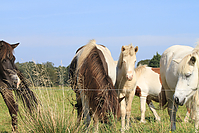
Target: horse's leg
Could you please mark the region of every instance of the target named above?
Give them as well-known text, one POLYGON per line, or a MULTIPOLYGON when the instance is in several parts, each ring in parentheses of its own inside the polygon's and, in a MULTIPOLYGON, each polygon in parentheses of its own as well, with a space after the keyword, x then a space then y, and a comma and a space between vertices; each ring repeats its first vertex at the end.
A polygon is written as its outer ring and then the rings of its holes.
MULTIPOLYGON (((125 99, 120 102, 121 118, 121 132, 124 132, 125 130, 125 123, 126 109, 126 96, 125 99)), ((119 96, 119 98, 121 98, 125 96, 123 93, 120 93, 119 96)))
POLYGON ((134 90, 129 93, 131 94, 127 95, 126 105, 127 103, 126 112, 126 116, 127 114, 126 119, 127 119, 126 123, 126 127, 127 131, 130 127, 129 125, 130 123, 131 109, 132 101, 134 97, 135 93, 135 87, 134 90))
POLYGON ((194 101, 191 101, 195 99, 192 97, 190 98, 189 99, 186 103, 185 106, 186 104, 187 112, 185 116, 184 121, 185 123, 189 121, 191 111, 191 107, 193 110, 192 105, 191 103, 194 101))
POLYGON ((167 84, 165 77, 161 76, 162 81, 162 85, 165 91, 166 98, 168 103, 168 113, 170 117, 171 127, 171 131, 177 130, 176 129, 176 114, 178 107, 179 106, 175 104, 173 98, 174 92, 171 90, 170 89, 167 84))
POLYGON ((89 126, 91 119, 89 111, 90 111, 89 108, 89 99, 88 98, 83 91, 79 93, 81 94, 80 95, 82 103, 83 115, 84 113, 85 120, 87 127, 89 126))
POLYGON ((199 99, 198 94, 199 96, 199 90, 197 90, 196 93, 194 100, 193 104, 194 103, 196 103, 195 107, 194 105, 195 111, 192 111, 192 112, 195 117, 195 129, 196 131, 194 132, 198 132, 197 129, 198 131, 199 119, 199 99))
POLYGON ((150 98, 149 101, 147 98, 147 103, 150 109, 154 115, 156 120, 159 121, 160 121, 160 118, 156 111, 154 106, 150 98))
POLYGON ((77 109, 77 115, 78 113, 77 120, 77 121, 79 124, 83 117, 82 107, 82 103, 80 95, 80 93, 76 93, 76 97, 77 105, 76 103, 77 107, 76 105, 77 109))
POLYGON ((14 97, 12 91, 7 89, 3 89, 2 91, 1 89, 1 93, 4 100, 8 108, 10 115, 12 119, 12 130, 15 131, 17 130, 17 118, 18 106, 14 99, 14 97))
POLYGON ((95 126, 94 132, 97 133, 98 131, 98 127, 99 123, 98 114, 96 114, 93 116, 94 120, 94 128, 95 126))
POLYGON ((146 104, 146 96, 140 96, 141 112, 141 118, 140 122, 142 123, 146 123, 145 118, 146 104))
POLYGON ((184 121, 186 124, 189 120, 190 116, 190 110, 187 106, 187 112, 185 116, 184 121))
POLYGON ((166 95, 168 103, 168 113, 170 117, 171 127, 171 131, 177 130, 176 129, 176 113, 178 109, 178 105, 176 105, 173 99, 173 94, 175 94, 171 91, 166 91, 166 95))

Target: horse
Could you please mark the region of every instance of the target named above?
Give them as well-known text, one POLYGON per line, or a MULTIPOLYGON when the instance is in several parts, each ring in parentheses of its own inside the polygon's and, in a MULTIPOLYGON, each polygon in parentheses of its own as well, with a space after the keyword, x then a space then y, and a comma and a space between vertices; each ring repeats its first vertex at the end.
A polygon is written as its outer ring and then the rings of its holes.
POLYGON ((116 66, 110 52, 106 46, 96 44, 96 40, 91 40, 88 44, 82 47, 77 50, 76 54, 72 60, 69 68, 69 78, 71 81, 71 88, 75 91, 77 104, 76 105, 78 113, 78 120, 80 121, 83 117, 85 120, 85 125, 89 126, 91 120, 91 116, 93 116, 95 131, 98 132, 98 124, 100 119, 103 122, 107 122, 109 117, 111 113, 115 116, 119 117, 120 112, 119 103, 116 92, 114 86, 116 79, 116 66))
POLYGON ((185 117, 184 120, 185 123, 189 121, 189 118, 192 118, 190 119, 195 120, 196 110, 197 103, 196 103, 198 99, 199 101, 198 96, 198 92, 197 92, 194 94, 193 95, 191 98, 190 97, 186 103, 187 112, 185 117))
POLYGON ((129 129, 129 125, 131 112, 131 107, 133 98, 135 94, 136 86, 136 75, 134 70, 135 66, 136 58, 136 54, 138 50, 138 49, 137 45, 134 49, 134 47, 131 43, 130 45, 122 46, 121 51, 117 65, 117 70, 115 87, 117 91, 118 95, 119 99, 120 98, 124 97, 124 101, 123 99, 120 104, 121 114, 121 131, 124 132, 124 131, 129 129), (125 116, 127 120, 125 127, 125 116))
POLYGON ((161 92, 161 88, 162 86, 160 76, 160 68, 154 68, 148 67, 145 65, 141 65, 136 68, 135 69, 136 76, 137 80, 136 92, 135 93, 136 96, 140 97, 141 111, 141 118, 140 122, 142 123, 146 123, 145 119, 146 103, 147 103, 150 109, 154 115, 156 120, 159 121, 160 121, 160 117, 158 115, 152 102, 152 100, 156 102, 158 102, 160 101, 159 96, 161 92))
MULTIPOLYGON (((137 85, 135 95, 139 97, 140 97, 141 109, 141 118, 140 122, 143 123, 145 123, 145 112, 146 110, 145 105, 146 107, 145 103, 147 103, 150 109, 154 115, 156 120, 159 121, 160 121, 160 117, 159 117, 151 100, 156 101, 154 102, 159 102, 161 101, 160 96, 161 91, 162 83, 160 75, 160 68, 154 68, 148 67, 145 65, 139 65, 135 70, 137 78, 137 85)), ((186 117, 184 118, 184 122, 188 122, 189 117, 191 117, 191 119, 195 119, 195 102, 193 103, 198 96, 197 97, 197 93, 196 93, 186 102, 187 114, 186 112, 186 117)))
POLYGON ((12 44, 12 45, 4 41, 0 41, 0 92, 8 108, 10 116, 11 116, 12 124, 12 130, 13 132, 17 131, 17 119, 18 105, 15 100, 13 95, 12 90, 14 90, 16 97, 21 99, 23 102, 24 106, 25 106, 30 110, 28 111, 32 111, 37 104, 37 99, 32 91, 29 89, 27 84, 22 74, 17 68, 14 63, 15 61, 15 56, 13 55, 13 51, 19 44, 20 43, 15 44, 12 44))
MULTIPOLYGON (((164 100, 168 102, 168 113, 170 117, 171 127, 172 131, 176 130, 176 114, 178 107, 178 105, 183 106, 191 96, 193 96, 196 91, 198 88, 199 67, 198 56, 199 48, 199 44, 194 48, 188 46, 176 45, 170 47, 164 51, 161 57, 160 62, 160 72, 162 83, 163 88, 161 92, 163 92, 162 99, 166 99, 164 100)), ((199 107, 196 100, 195 102, 196 106, 196 112, 195 128, 198 129, 198 115, 199 107)))

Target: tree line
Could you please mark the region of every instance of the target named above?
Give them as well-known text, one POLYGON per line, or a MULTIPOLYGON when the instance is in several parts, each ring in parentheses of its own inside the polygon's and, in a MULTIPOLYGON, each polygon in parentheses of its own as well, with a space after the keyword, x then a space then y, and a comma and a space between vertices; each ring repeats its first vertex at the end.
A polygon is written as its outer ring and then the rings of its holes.
POLYGON ((160 61, 161 55, 157 52, 156 51, 156 55, 154 55, 152 59, 148 59, 139 61, 137 65, 137 66, 142 65, 147 65, 147 66, 155 68, 159 68, 160 66, 160 61))
MULTIPOLYGON (((46 87, 53 86, 67 86, 70 82, 68 75, 69 66, 66 67, 64 66, 55 67, 53 63, 51 62, 41 63, 41 64, 31 61, 29 62, 21 63, 17 62, 16 65, 18 69, 22 72, 24 76, 27 80, 31 86, 48 86, 46 87)), ((161 56, 157 51, 156 55, 154 55, 152 59, 148 59, 139 61, 137 65, 138 67, 141 63, 141 65, 146 65, 152 67, 160 67, 159 63, 161 56)))
POLYGON ((53 63, 51 62, 41 63, 43 64, 36 63, 32 61, 28 62, 22 63, 17 62, 16 65, 19 70, 20 71, 22 72, 24 76, 27 80, 31 86, 48 86, 46 87, 52 86, 56 86, 63 85, 63 86, 67 85, 69 81, 68 80, 68 67, 63 66, 55 67, 53 63))

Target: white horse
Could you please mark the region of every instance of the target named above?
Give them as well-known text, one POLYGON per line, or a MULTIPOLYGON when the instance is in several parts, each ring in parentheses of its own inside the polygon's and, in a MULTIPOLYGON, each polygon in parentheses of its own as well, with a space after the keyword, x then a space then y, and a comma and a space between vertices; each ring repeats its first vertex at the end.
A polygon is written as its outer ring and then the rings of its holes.
POLYGON ((141 118, 140 122, 146 123, 145 119, 146 103, 147 103, 150 109, 154 115, 156 120, 159 121, 160 121, 160 117, 158 115, 152 102, 153 99, 155 102, 159 102, 159 95, 161 92, 161 87, 162 87, 159 73, 160 69, 158 68, 154 68, 148 67, 145 65, 141 66, 138 66, 135 70, 137 80, 137 84, 136 91, 135 95, 140 97, 141 111, 141 118))
MULTIPOLYGON (((176 123, 175 125, 176 119, 176 114, 178 107, 178 105, 184 105, 189 98, 195 93, 198 88, 199 73, 198 69, 199 69, 198 55, 199 49, 199 45, 198 45, 194 48, 188 46, 184 46, 176 45, 171 47, 164 51, 161 58, 160 63, 160 73, 162 81, 163 88, 164 88, 163 92, 165 92, 165 96, 168 103, 168 112, 170 116, 171 128, 172 131, 176 129, 176 123)), ((197 130, 198 126, 198 120, 197 120, 199 113, 198 114, 199 108, 197 104, 196 115, 195 127, 197 130)))
POLYGON ((116 81, 115 88, 118 89, 118 97, 121 98, 125 97, 125 99, 121 101, 120 105, 121 111, 121 131, 124 132, 124 130, 129 129, 129 125, 131 112, 131 107, 133 98, 135 94, 136 84, 136 75, 134 70, 135 66, 136 58, 136 54, 138 50, 138 47, 135 47, 134 49, 133 45, 129 45, 127 46, 122 46, 120 55, 117 66, 117 76, 116 81), (126 128, 125 125, 125 116, 127 120, 126 124, 126 128))
POLYGON ((114 86, 116 79, 116 66, 110 52, 106 47, 101 45, 97 45, 95 40, 91 40, 88 44, 78 49, 75 56, 72 61, 70 65, 70 69, 69 74, 71 81, 71 85, 72 89, 76 92, 77 107, 79 120, 81 120, 83 116, 88 127, 91 120, 91 116, 93 116, 94 120, 95 131, 98 132, 98 126, 99 120, 103 121, 107 121, 108 117, 111 112, 119 117, 119 103, 116 92, 114 86))

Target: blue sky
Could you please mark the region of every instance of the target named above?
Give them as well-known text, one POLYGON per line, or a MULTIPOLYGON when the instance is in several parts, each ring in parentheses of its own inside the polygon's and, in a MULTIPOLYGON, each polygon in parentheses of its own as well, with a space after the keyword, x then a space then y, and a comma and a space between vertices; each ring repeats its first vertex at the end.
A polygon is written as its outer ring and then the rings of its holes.
POLYGON ((86 0, 82 1, 78 0, 38 0, 30 1, 24 0, 12 1, 8 0, 1 2, 0 15, 0 40, 4 40, 10 43, 15 43, 19 42, 20 44, 15 50, 16 61, 19 62, 33 61, 40 63, 49 61, 54 63, 56 67, 60 65, 68 66, 74 55, 76 50, 81 46, 85 44, 92 39, 96 39, 97 43, 100 43, 108 47, 112 54, 114 61, 118 59, 122 45, 127 45, 131 43, 139 48, 137 55, 137 61, 147 59, 151 59, 157 52, 161 54, 170 46, 177 44, 184 45, 188 45, 194 47, 199 38, 199 1, 195 0, 190 1, 180 0, 169 0, 165 1, 153 0, 138 0, 140 1, 127 0, 123 1, 119 0, 106 0, 96 1, 86 0))

